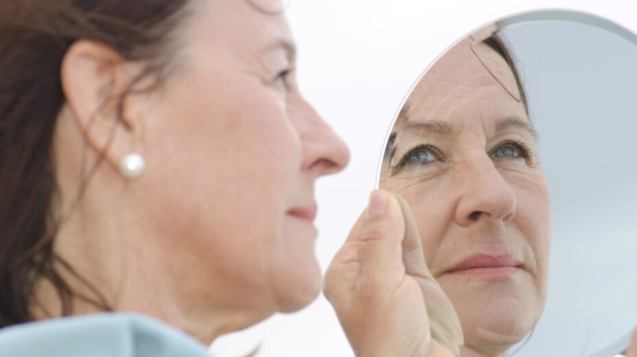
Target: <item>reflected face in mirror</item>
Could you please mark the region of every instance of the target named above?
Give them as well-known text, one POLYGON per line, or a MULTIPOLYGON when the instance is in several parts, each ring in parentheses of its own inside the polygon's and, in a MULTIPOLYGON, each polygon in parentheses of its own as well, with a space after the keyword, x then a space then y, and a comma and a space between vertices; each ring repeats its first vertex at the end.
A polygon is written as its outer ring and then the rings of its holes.
POLYGON ((463 327, 466 348, 487 355, 498 355, 523 338, 536 324, 542 312, 546 297, 550 234, 550 198, 543 171, 539 161, 535 134, 527 113, 524 93, 513 68, 505 58, 507 51, 505 46, 499 54, 492 45, 465 40, 441 57, 414 88, 401 111, 392 132, 381 172, 380 187, 403 196, 411 206, 418 225, 428 267, 456 308, 463 327))

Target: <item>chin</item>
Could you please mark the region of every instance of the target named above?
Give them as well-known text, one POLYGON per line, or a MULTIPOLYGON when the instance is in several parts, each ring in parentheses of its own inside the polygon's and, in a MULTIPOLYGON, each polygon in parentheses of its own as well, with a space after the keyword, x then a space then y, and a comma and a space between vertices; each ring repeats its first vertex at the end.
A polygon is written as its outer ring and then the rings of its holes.
POLYGON ((534 328, 542 313, 544 305, 544 296, 529 282, 523 280, 495 283, 473 282, 458 284, 454 281, 442 282, 441 286, 447 294, 455 307, 462 325, 466 345, 490 350, 494 352, 507 349, 511 346, 519 342, 534 328))
POLYGON ((489 302, 476 303, 471 306, 463 306, 458 312, 467 346, 481 346, 486 349, 501 350, 506 350, 523 339, 535 327, 543 309, 537 302, 530 300, 519 300, 512 298, 503 297, 493 299, 489 302))
POLYGON ((296 312, 306 307, 312 303, 318 296, 320 292, 320 288, 319 288, 312 292, 308 292, 302 295, 296 296, 292 299, 288 299, 287 301, 281 302, 279 306, 280 306, 279 311, 283 313, 291 313, 296 312))
POLYGON ((320 294, 322 282, 321 272, 318 263, 313 256, 303 264, 283 270, 276 280, 275 287, 278 305, 278 311, 288 313, 297 311, 311 304, 320 294))

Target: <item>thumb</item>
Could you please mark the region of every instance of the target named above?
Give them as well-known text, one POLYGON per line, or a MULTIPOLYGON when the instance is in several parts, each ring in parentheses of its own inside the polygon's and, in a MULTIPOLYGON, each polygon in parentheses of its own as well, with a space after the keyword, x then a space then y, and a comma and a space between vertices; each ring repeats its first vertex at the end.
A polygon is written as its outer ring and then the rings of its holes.
POLYGON ((360 216, 343 245, 335 255, 326 272, 323 284, 323 293, 330 302, 338 304, 339 298, 353 297, 352 292, 362 283, 386 282, 399 280, 405 274, 401 256, 401 241, 404 230, 404 223, 399 206, 396 202, 387 202, 391 194, 381 191, 373 191, 370 196, 369 206, 360 216))
POLYGON ((366 215, 366 223, 360 237, 360 248, 361 272, 378 276, 386 276, 391 275, 398 278, 404 276, 405 270, 402 255, 402 243, 404 235, 404 221, 399 203, 389 192, 381 190, 371 192, 369 205, 366 215))

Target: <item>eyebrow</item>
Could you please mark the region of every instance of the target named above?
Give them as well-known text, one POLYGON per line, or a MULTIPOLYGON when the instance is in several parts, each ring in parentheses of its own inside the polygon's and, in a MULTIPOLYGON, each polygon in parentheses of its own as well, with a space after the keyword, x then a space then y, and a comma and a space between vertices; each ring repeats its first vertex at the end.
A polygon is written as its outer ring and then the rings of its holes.
POLYGON ((405 123, 405 129, 412 131, 416 130, 420 131, 421 130, 433 133, 440 134, 450 134, 453 130, 453 126, 446 122, 432 120, 434 121, 418 122, 405 123))
POLYGON ((297 48, 295 44, 291 41, 283 38, 279 38, 272 43, 263 48, 262 52, 271 52, 281 50, 285 51, 286 57, 292 64, 296 61, 297 52, 297 48))
POLYGON ((409 114, 410 104, 405 103, 401 109, 398 116, 396 125, 400 122, 404 123, 404 128, 409 131, 425 131, 438 134, 450 134, 453 130, 453 126, 449 123, 443 121, 439 121, 413 122, 409 121, 410 117, 409 114))
POLYGON ((520 119, 520 118, 515 116, 511 116, 497 122, 496 124, 494 133, 498 133, 506 130, 510 128, 516 128, 524 130, 528 132, 537 140, 538 136, 537 132, 531 123, 525 120, 520 119))
MULTIPOLYGON (((448 135, 453 132, 453 125, 447 122, 434 120, 423 122, 408 122, 404 125, 404 129, 411 131, 423 131, 436 134, 444 135, 448 135)), ((514 128, 521 129, 531 134, 536 141, 538 140, 538 135, 532 124, 515 116, 511 116, 497 122, 495 126, 494 135, 507 130, 507 129, 514 128)))

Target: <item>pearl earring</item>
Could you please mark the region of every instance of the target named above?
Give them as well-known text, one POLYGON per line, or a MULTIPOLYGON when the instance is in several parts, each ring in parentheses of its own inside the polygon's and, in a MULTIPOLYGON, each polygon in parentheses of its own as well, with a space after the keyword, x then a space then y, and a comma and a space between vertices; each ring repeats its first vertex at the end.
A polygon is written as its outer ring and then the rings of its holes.
POLYGON ((125 178, 132 179, 138 178, 143 172, 145 168, 145 162, 142 156, 135 153, 124 156, 120 162, 119 168, 120 172, 125 178))

